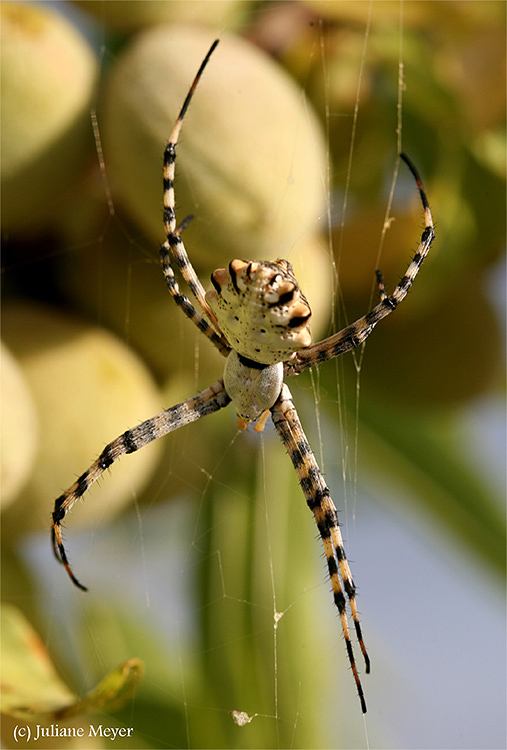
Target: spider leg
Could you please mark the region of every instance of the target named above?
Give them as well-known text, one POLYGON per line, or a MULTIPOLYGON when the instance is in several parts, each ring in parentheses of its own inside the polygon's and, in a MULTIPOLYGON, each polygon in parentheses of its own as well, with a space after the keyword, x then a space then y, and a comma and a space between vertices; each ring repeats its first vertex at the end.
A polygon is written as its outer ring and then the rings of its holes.
POLYGON ((425 227, 422 233, 419 245, 405 274, 390 296, 385 291, 381 272, 377 271, 377 279, 380 295, 380 301, 371 311, 337 333, 296 353, 292 361, 285 366, 285 375, 294 375, 332 358, 336 357, 362 344, 371 333, 378 322, 393 312, 406 296, 414 281, 435 237, 433 222, 428 202, 418 173, 415 167, 405 154, 400 154, 401 158, 405 161, 415 178, 424 212, 425 222, 425 227))
POLYGON ((166 282, 168 290, 176 303, 185 314, 197 327, 216 347, 226 357, 230 351, 230 347, 222 334, 218 334, 208 322, 195 308, 187 297, 181 293, 170 262, 170 256, 168 251, 167 242, 161 246, 160 253, 160 258, 163 272, 166 282))
POLYGON ((364 657, 366 673, 370 672, 370 661, 364 645, 357 609, 355 595, 356 590, 345 553, 336 509, 300 422, 288 388, 284 383, 280 396, 271 410, 274 425, 283 442, 292 461, 309 508, 313 512, 323 544, 336 607, 338 611, 346 644, 347 654, 354 678, 363 713, 366 713, 366 703, 356 664, 349 632, 346 604, 345 592, 349 602, 358 642, 364 657))
POLYGON ((231 349, 221 332, 216 318, 205 298, 205 291, 189 259, 180 234, 189 222, 185 220, 178 228, 176 224, 174 180, 176 156, 176 147, 183 120, 196 87, 213 51, 218 43, 217 39, 211 47, 201 65, 189 90, 175 124, 164 152, 163 177, 163 215, 166 238, 160 250, 160 257, 164 275, 169 292, 184 312, 225 356, 231 349), (171 253, 183 277, 206 317, 202 316, 193 306, 185 295, 181 294, 171 263, 171 253))
POLYGON ((183 402, 168 409, 125 432, 106 446, 100 455, 88 469, 55 502, 51 532, 53 550, 56 557, 65 567, 69 576, 75 585, 83 590, 87 589, 76 578, 71 569, 63 543, 61 524, 66 515, 97 479, 122 455, 134 452, 155 440, 185 425, 195 421, 224 407, 230 402, 222 381, 218 380, 207 389, 183 402))

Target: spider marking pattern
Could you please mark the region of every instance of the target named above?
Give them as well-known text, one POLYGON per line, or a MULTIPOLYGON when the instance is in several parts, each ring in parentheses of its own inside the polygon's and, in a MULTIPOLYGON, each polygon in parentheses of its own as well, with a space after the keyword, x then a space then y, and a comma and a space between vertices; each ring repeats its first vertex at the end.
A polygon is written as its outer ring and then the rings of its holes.
POLYGON ((211 276, 213 290, 205 291, 188 257, 181 235, 191 217, 176 225, 174 179, 177 143, 184 117, 202 73, 218 43, 216 39, 205 57, 188 92, 164 152, 163 180, 164 200, 163 218, 166 238, 160 249, 161 264, 168 291, 185 314, 226 358, 223 377, 202 392, 128 430, 107 445, 93 464, 56 500, 52 520, 52 542, 54 552, 75 585, 86 590, 72 572, 62 539, 62 521, 75 504, 110 465, 124 454, 133 453, 151 442, 233 402, 241 430, 254 422, 256 431, 261 431, 270 415, 293 464, 308 506, 313 514, 323 543, 334 600, 339 615, 349 661, 363 713, 367 707, 354 655, 349 628, 348 608, 351 615, 357 640, 364 659, 366 674, 370 669, 370 662, 364 643, 356 605, 356 590, 345 552, 336 508, 302 427, 284 378, 301 372, 362 345, 379 321, 392 313, 407 294, 435 237, 431 212, 418 172, 406 156, 401 154, 416 182, 424 214, 425 226, 417 249, 404 275, 391 294, 386 293, 381 272, 377 271, 379 302, 371 311, 332 336, 312 345, 309 324, 311 312, 288 261, 280 259, 272 262, 233 260, 227 269, 217 269, 211 276), (174 261, 196 300, 200 313, 180 290, 172 265, 174 261))

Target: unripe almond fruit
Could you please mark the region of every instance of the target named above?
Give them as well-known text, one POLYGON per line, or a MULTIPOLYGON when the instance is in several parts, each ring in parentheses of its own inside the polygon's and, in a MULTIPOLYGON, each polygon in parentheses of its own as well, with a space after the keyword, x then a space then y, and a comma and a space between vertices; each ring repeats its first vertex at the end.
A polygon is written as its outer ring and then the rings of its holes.
MULTIPOLYGON (((111 334, 48 308, 32 304, 5 306, 2 322, 4 340, 15 354, 31 391, 39 423, 39 448, 30 478, 18 500, 3 516, 3 531, 49 528, 55 499, 86 469, 108 443, 129 428, 161 411, 163 407, 160 396, 147 369, 128 348, 111 334)), ((134 498, 151 474, 160 451, 156 442, 137 453, 121 458, 101 480, 96 483, 67 520, 72 527, 99 524, 111 517, 134 498)))
POLYGON ((118 0, 112 2, 103 2, 103 0, 88 0, 84 3, 78 0, 77 5, 82 9, 95 15, 100 22, 109 28, 119 32, 131 32, 144 27, 168 23, 190 23, 198 21, 199 25, 214 26, 218 28, 226 28, 237 27, 248 13, 252 5, 246 0, 192 0, 192 2, 184 2, 177 0, 118 0))
POLYGON ((98 69, 97 61, 90 47, 74 26, 56 12, 43 4, 9 2, 1 4, 1 118, 2 134, 1 157, 2 199, 2 223, 4 232, 35 231, 51 221, 59 209, 66 190, 93 148, 89 111, 98 69))
POLYGON ((19 364, 8 348, 2 342, 0 363, 1 373, 1 448, 0 458, 1 472, 1 507, 3 511, 14 500, 28 478, 33 465, 39 436, 38 422, 35 407, 29 387, 19 364))
MULTIPOLYGON (((180 221, 190 212, 196 217, 184 234, 194 263, 208 273, 235 258, 273 259, 287 255, 296 240, 315 233, 324 204, 325 149, 321 127, 301 91, 280 66, 247 41, 223 34, 198 86, 184 122, 176 167, 176 200, 180 221)), ((202 28, 176 25, 157 27, 141 33, 116 63, 112 71, 101 115, 104 153, 113 194, 155 243, 162 238, 161 173, 163 149, 197 70, 214 38, 212 33, 202 28)))

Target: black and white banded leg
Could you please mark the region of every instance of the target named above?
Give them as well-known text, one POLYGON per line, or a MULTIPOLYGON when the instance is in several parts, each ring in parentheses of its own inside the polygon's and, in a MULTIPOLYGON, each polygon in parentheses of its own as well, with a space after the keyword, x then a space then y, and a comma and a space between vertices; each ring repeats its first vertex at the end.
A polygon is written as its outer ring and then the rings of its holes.
POLYGON ((176 223, 174 182, 176 157, 176 147, 184 118, 198 82, 218 42, 217 40, 211 47, 201 65, 190 88, 176 121, 164 152, 163 177, 163 219, 166 238, 160 249, 160 256, 163 272, 169 292, 186 315, 212 342, 225 357, 230 352, 230 346, 220 330, 216 317, 205 298, 205 291, 188 257, 181 234, 191 217, 188 217, 178 228, 176 223), (190 290, 196 299, 205 317, 199 313, 185 295, 181 293, 171 264, 171 253, 190 290))
POLYGON ((83 590, 88 590, 78 580, 73 573, 69 563, 62 539, 62 521, 75 504, 87 491, 94 482, 117 460, 123 455, 132 453, 147 445, 153 441, 224 407, 230 403, 230 397, 226 394, 222 380, 218 380, 214 384, 192 398, 172 407, 128 430, 107 445, 95 461, 71 486, 67 491, 57 498, 52 516, 52 542, 55 555, 64 566, 73 583, 83 590))
POLYGON ((357 639, 364 658, 366 674, 370 672, 370 661, 365 647, 358 615, 355 595, 356 591, 345 552, 336 508, 330 496, 329 491, 302 427, 288 387, 284 383, 280 396, 271 410, 274 425, 292 461, 309 508, 313 513, 323 544, 336 607, 337 607, 346 644, 347 653, 361 703, 362 711, 366 713, 366 703, 355 660, 349 629, 345 593, 349 603, 357 639))
POLYGON ((291 361, 285 364, 284 375, 295 375, 323 362, 336 357, 361 345, 372 332, 377 323, 392 313, 404 299, 408 293, 429 251, 435 236, 433 221, 428 201, 419 175, 411 160, 404 154, 400 154, 402 158, 408 166, 414 177, 418 188, 424 212, 425 224, 418 247, 411 262, 402 278, 395 288, 391 295, 386 294, 381 271, 376 271, 380 297, 380 301, 371 311, 337 333, 296 353, 291 361))

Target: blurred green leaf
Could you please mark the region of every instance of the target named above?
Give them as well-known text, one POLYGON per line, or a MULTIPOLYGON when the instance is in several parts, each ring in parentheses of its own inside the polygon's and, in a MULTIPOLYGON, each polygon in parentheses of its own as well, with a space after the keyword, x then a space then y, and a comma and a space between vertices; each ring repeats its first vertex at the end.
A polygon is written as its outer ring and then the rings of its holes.
POLYGON ((378 471, 379 476, 390 474, 389 480, 393 486, 404 484, 410 497, 415 497, 423 511, 443 523, 452 536, 459 541, 468 554, 472 551, 503 579, 505 574, 506 528, 505 517, 498 499, 493 497, 486 483, 467 463, 463 455, 458 433, 449 420, 428 417, 422 414, 398 414, 377 407, 361 409, 361 442, 370 459, 370 468, 378 471))
POLYGON ((3 605, 1 617, 2 672, 1 695, 1 709, 2 713, 26 720, 50 720, 67 718, 85 712, 97 709, 112 712, 131 699, 144 671, 142 663, 137 659, 131 659, 112 671, 93 689, 82 698, 77 697, 60 678, 42 641, 21 612, 11 605, 3 605))

